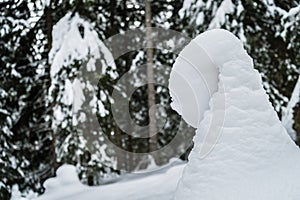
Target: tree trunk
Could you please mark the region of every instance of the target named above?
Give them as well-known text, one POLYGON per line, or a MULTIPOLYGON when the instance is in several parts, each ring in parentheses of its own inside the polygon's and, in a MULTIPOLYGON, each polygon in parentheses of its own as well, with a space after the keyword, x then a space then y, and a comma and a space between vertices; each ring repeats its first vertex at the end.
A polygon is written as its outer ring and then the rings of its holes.
POLYGON ((293 127, 297 134, 296 137, 297 135, 296 143, 299 147, 300 145, 300 101, 294 108, 294 125, 293 127))
MULTIPOLYGON (((153 84, 148 84, 148 97, 149 117, 150 121, 149 126, 149 150, 154 159, 157 164, 158 162, 158 156, 156 152, 155 151, 157 148, 157 125, 156 118, 155 113, 156 115, 155 102, 155 85, 153 84)), ((151 22, 151 0, 146 0, 145 2, 146 12, 145 10, 146 17, 145 15, 146 30, 147 50, 146 55, 147 53, 147 75, 148 81, 154 83, 153 57, 152 39, 151 37, 152 33, 151 22)))

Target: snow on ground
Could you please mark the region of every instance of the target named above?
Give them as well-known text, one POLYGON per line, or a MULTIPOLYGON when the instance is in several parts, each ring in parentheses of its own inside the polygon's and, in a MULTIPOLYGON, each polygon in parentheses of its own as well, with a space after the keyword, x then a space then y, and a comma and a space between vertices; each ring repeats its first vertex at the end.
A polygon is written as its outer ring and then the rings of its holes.
POLYGON ((88 200, 100 199, 111 200, 156 200, 160 199, 165 200, 172 199, 174 193, 179 179, 182 173, 185 163, 180 161, 176 161, 171 164, 158 170, 152 171, 141 171, 138 173, 124 175, 115 183, 99 186, 89 187, 81 184, 77 177, 75 166, 65 165, 58 169, 57 173, 57 177, 48 180, 45 184, 46 192, 38 198, 36 200, 88 200))
POLYGON ((170 88, 174 103, 172 105, 176 110, 181 112, 184 119, 194 116, 200 117, 197 112, 202 111, 193 104, 188 102, 182 92, 187 90, 183 86, 187 86, 196 93, 189 96, 191 102, 196 101, 203 109, 208 103, 197 99, 206 100, 208 92, 202 89, 206 86, 214 91, 214 83, 204 80, 218 80, 218 89, 209 100, 209 108, 204 114, 204 119, 196 125, 197 131, 194 141, 195 145, 189 157, 189 161, 185 168, 175 194, 175 200, 221 200, 254 200, 300 200, 300 150, 291 139, 276 114, 262 85, 262 81, 258 71, 254 69, 252 60, 243 47, 241 41, 228 31, 217 29, 202 34, 192 41, 193 45, 189 44, 186 48, 193 48, 198 45, 198 48, 188 50, 199 56, 200 62, 182 62, 181 59, 190 59, 179 56, 171 72, 170 88), (217 69, 219 73, 216 77, 211 77, 215 73, 205 73, 208 64, 217 69), (184 74, 175 74, 187 70, 184 74), (211 62, 206 61, 211 58, 211 62))

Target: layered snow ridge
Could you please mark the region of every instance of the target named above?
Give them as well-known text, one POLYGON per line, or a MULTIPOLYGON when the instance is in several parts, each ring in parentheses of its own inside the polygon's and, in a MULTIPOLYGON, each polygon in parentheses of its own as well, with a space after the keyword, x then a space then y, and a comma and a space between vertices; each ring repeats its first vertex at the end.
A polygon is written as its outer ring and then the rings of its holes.
POLYGON ((170 80, 171 95, 174 101, 172 105, 189 122, 191 116, 199 118, 192 123, 197 129, 194 140, 195 146, 190 155, 189 162, 185 168, 175 195, 176 200, 197 200, 201 199, 208 200, 283 200, 293 200, 300 199, 300 151, 289 136, 276 114, 262 85, 262 81, 258 71, 254 69, 252 59, 245 51, 241 41, 228 31, 216 29, 203 33, 192 41, 193 45, 189 44, 183 52, 189 51, 198 54, 198 58, 202 58, 204 62, 185 62, 181 60, 190 60, 181 54, 174 64, 170 80), (203 96, 202 109, 207 105, 207 111, 202 111, 203 116, 199 116, 197 107, 191 108, 195 104, 188 104, 183 98, 181 85, 189 85, 196 94, 188 98, 196 102, 203 96), (181 71, 187 71, 191 69, 201 72, 199 77, 183 74, 186 78, 178 79, 176 74, 181 71), (206 75, 205 70, 207 64, 218 72, 216 78, 212 72, 206 75), (216 84, 205 80, 217 80, 216 84), (200 50, 194 49, 197 45, 200 50), (207 87, 207 92, 202 88, 207 87), (186 108, 190 112, 185 112, 186 108), (207 98, 209 102, 205 102, 207 98))

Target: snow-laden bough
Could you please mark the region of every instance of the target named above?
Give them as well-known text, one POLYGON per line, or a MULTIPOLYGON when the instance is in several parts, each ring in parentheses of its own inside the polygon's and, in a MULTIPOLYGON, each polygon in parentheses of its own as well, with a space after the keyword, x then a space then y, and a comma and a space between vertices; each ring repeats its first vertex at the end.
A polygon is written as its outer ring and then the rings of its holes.
POLYGON ((193 199, 216 200, 241 200, 283 200, 293 200, 300 199, 300 152, 298 148, 289 136, 280 121, 269 100, 268 96, 263 88, 261 77, 258 72, 253 66, 253 61, 244 49, 241 41, 228 31, 217 29, 202 33, 188 44, 180 54, 173 67, 170 78, 169 88, 173 102, 171 106, 190 124, 197 128, 194 140, 195 145, 189 157, 189 161, 179 182, 175 199, 180 200, 193 199))

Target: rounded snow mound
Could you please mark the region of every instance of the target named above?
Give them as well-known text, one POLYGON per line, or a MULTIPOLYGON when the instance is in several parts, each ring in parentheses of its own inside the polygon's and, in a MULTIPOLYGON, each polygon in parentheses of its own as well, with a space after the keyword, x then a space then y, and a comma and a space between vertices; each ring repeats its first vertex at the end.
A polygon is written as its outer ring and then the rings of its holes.
POLYGON ((221 29, 212 29, 214 30, 207 31, 201 34, 194 39, 194 42, 198 44, 200 46, 205 50, 207 54, 216 65, 218 67, 222 67, 222 64, 229 61, 236 60, 243 60, 247 62, 252 63, 252 60, 244 49, 243 47, 243 43, 236 37, 231 33, 225 30, 221 29))
POLYGON ((65 164, 58 168, 56 174, 58 176, 48 179, 44 184, 44 186, 46 190, 46 192, 59 188, 63 186, 65 187, 69 185, 76 185, 81 184, 80 179, 79 181, 78 175, 76 171, 76 167, 72 165, 69 165, 65 164))

